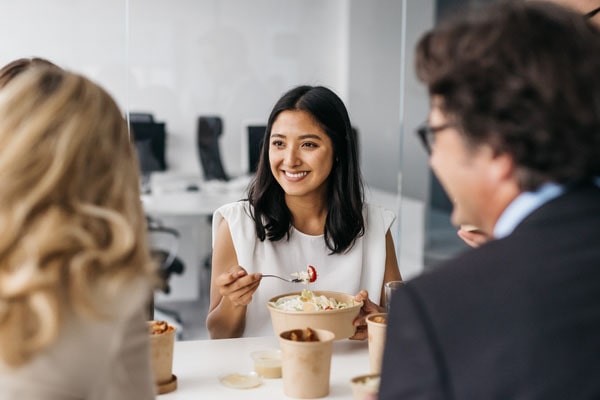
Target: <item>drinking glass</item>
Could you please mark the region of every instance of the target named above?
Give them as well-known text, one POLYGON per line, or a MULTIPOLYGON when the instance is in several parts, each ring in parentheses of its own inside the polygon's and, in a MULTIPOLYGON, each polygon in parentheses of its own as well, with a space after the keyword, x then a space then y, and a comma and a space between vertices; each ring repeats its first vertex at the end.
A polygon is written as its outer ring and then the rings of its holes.
POLYGON ((402 281, 390 281, 386 283, 385 284, 386 309, 387 309, 388 314, 390 312, 390 308, 392 296, 394 291, 395 291, 405 283, 402 281))

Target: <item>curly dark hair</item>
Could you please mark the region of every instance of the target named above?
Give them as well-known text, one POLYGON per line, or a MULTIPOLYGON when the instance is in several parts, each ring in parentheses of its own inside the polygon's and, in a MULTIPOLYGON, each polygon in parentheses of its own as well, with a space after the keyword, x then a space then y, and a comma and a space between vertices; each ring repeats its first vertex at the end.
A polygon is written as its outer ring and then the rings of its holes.
POLYGON ((310 114, 332 140, 335 163, 328 179, 327 202, 328 208, 324 234, 325 243, 332 253, 342 253, 352 247, 356 239, 364 233, 364 223, 362 211, 364 200, 364 193, 357 153, 357 146, 347 111, 341 99, 331 90, 321 86, 299 86, 285 93, 276 103, 270 115, 265 133, 256 175, 249 188, 249 202, 252 206, 252 213, 258 238, 263 241, 267 238, 272 241, 281 240, 285 235, 288 240, 292 223, 290 212, 285 202, 284 191, 275 179, 270 169, 269 156, 269 144, 272 125, 281 112, 291 110, 305 111, 310 114))
POLYGON ((586 181, 600 174, 600 33, 597 27, 577 14, 558 6, 542 2, 511 1, 498 4, 447 20, 421 38, 416 51, 416 68, 419 79, 428 85, 430 96, 439 95, 442 99, 442 109, 473 147, 486 142, 498 153, 510 154, 517 166, 517 176, 521 190, 534 190, 545 182, 572 183, 586 181))

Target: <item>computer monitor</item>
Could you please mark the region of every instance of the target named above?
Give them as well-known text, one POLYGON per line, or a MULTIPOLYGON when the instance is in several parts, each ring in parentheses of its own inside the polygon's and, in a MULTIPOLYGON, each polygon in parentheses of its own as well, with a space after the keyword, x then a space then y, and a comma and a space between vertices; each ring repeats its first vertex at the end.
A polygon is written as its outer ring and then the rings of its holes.
POLYGON ((153 172, 160 171, 165 171, 167 167, 165 156, 166 138, 165 123, 159 122, 137 122, 131 121, 130 124, 132 137, 137 150, 141 171, 143 175, 147 175, 153 172))

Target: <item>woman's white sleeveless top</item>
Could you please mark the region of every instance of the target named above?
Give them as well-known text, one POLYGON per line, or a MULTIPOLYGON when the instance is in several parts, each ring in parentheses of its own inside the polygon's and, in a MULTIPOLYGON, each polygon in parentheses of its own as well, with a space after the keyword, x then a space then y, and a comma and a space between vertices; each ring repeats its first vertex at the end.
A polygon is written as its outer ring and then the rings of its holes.
POLYGON ((254 223, 250 215, 248 201, 241 201, 224 205, 215 211, 213 218, 213 241, 219 224, 225 219, 228 223, 239 264, 249 273, 276 274, 288 278, 292 272, 305 271, 309 264, 316 268, 318 276, 317 281, 308 285, 288 283, 275 278, 264 278, 253 296, 253 301, 248 305, 244 337, 274 335, 267 306, 268 300, 281 294, 299 291, 303 289, 336 291, 355 295, 362 289, 368 290, 371 301, 379 303, 385 270, 386 248, 385 236, 395 218, 394 213, 381 207, 365 204, 363 211, 365 222, 365 234, 357 239, 354 245, 348 252, 341 254, 330 254, 330 250, 326 247, 323 235, 311 236, 292 228, 289 240, 285 237, 278 241, 260 241, 256 235, 254 223))

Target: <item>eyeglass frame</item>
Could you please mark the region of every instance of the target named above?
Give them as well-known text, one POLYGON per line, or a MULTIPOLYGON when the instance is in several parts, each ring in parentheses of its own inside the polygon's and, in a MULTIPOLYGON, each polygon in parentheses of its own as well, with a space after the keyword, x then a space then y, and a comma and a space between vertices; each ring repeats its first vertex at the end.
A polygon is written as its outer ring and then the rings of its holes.
POLYGON ((432 153, 433 144, 435 140, 435 135, 440 132, 451 127, 451 124, 446 123, 435 127, 428 125, 430 124, 426 121, 417 127, 416 131, 415 131, 428 155, 431 155, 432 153))
POLYGON ((600 12, 600 7, 597 8, 591 11, 584 14, 584 18, 586 19, 590 19, 594 17, 594 16, 600 12))

